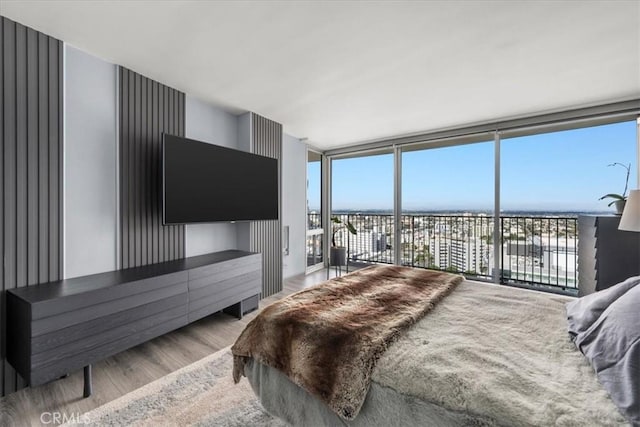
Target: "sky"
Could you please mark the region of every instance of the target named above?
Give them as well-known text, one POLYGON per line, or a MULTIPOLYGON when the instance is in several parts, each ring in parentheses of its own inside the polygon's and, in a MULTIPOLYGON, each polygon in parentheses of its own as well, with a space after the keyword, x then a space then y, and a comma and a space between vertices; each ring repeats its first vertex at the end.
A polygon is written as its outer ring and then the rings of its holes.
MULTIPOLYGON (((625 185, 626 170, 620 166, 608 167, 612 162, 631 164, 629 188, 637 188, 637 161, 636 122, 632 121, 620 123, 523 137, 501 139, 501 209, 509 211, 559 211, 588 212, 611 211, 607 201, 598 201, 599 196, 609 193, 622 193, 625 185)), ((488 141, 454 147, 440 148, 403 153, 402 164, 402 210, 422 211, 441 210, 494 210, 494 142, 488 141)), ((333 175, 332 210, 393 209, 393 154, 385 154, 358 158, 334 160, 332 164, 333 175)), ((318 211, 320 204, 320 164, 308 163, 308 196, 310 209, 318 211)))

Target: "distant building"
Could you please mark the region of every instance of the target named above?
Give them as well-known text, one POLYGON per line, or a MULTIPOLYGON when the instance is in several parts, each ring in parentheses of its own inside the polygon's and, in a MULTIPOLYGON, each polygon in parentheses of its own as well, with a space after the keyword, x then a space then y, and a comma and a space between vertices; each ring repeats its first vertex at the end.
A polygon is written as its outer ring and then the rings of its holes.
POLYGON ((375 226, 372 231, 363 230, 359 230, 357 235, 352 235, 345 232, 345 243, 348 238, 349 254, 350 258, 355 260, 378 261, 391 260, 391 251, 388 249, 389 241, 388 235, 383 231, 379 231, 375 226))
POLYGON ((387 248, 387 238, 386 234, 375 231, 373 231, 370 238, 371 246, 371 251, 375 253, 376 252, 384 252, 387 248))
POLYGON ((577 243, 575 239, 566 239, 557 239, 544 250, 543 261, 545 268, 552 270, 557 270, 560 274, 568 273, 572 274, 576 272, 577 258, 576 247, 577 249, 577 243))
POLYGON ((434 248, 434 264, 440 269, 448 269, 453 268, 460 272, 470 271, 485 275, 488 270, 488 261, 490 257, 489 251, 490 247, 480 238, 456 239, 450 239, 444 236, 438 235, 433 235, 431 241, 431 247, 434 248))
POLYGON ((530 241, 518 240, 513 240, 509 241, 505 244, 506 254, 507 255, 530 257, 542 257, 544 249, 541 240, 538 236, 534 236, 530 241))

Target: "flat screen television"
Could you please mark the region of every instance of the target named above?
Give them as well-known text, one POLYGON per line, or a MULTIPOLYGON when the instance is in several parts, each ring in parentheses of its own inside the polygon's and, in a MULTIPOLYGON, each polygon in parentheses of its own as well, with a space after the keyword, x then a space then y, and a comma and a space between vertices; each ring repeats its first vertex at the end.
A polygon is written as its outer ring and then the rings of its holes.
POLYGON ((164 133, 162 149, 163 171, 163 224, 204 223, 226 221, 259 220, 269 220, 278 219, 278 200, 279 186, 278 161, 274 159, 212 144, 170 135, 164 133))

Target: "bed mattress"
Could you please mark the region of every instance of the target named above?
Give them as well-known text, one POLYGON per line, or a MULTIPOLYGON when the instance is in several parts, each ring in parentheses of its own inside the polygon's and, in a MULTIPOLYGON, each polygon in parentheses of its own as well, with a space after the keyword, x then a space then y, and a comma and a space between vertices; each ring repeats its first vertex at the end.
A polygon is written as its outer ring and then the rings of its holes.
POLYGON ((348 423, 329 409, 325 404, 296 385, 277 370, 251 360, 245 367, 245 374, 265 409, 293 425, 349 425, 358 426, 387 425, 477 426, 492 425, 515 426, 614 426, 627 424, 598 381, 590 365, 570 340, 567 332, 565 305, 571 298, 556 295, 475 282, 465 281, 386 351, 377 363, 366 400, 358 416, 348 423))

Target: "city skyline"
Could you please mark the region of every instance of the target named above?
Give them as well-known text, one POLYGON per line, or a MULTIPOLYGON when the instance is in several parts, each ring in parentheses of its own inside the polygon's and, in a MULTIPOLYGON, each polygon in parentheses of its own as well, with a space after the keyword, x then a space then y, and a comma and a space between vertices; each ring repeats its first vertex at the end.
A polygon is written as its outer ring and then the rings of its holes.
MULTIPOLYGON (((606 206, 610 200, 598 200, 603 194, 623 192, 626 172, 621 166, 607 167, 612 163, 632 164, 628 189, 637 188, 636 122, 632 121, 564 131, 501 139, 501 211, 544 212, 608 212, 614 209, 606 206)), ((494 165, 494 153, 493 140, 466 145, 402 153, 402 200, 403 212, 482 211, 493 213, 494 165)), ((380 211, 393 209, 393 154, 334 160, 332 165, 333 175, 332 204, 333 210, 363 211, 370 210, 380 211)), ((318 210, 320 203, 319 163, 309 163, 308 186, 309 209, 318 210)))

